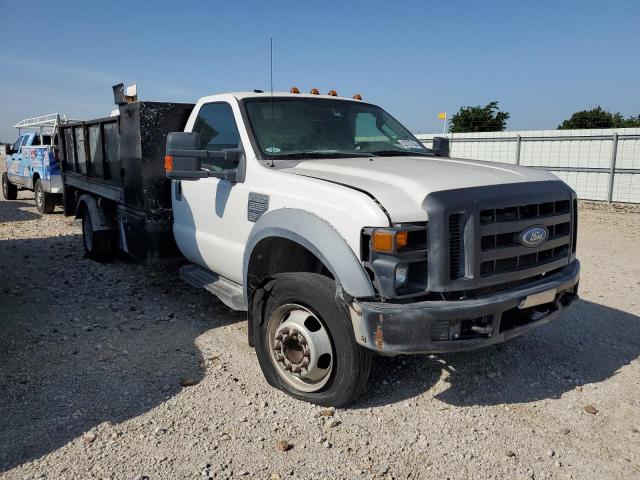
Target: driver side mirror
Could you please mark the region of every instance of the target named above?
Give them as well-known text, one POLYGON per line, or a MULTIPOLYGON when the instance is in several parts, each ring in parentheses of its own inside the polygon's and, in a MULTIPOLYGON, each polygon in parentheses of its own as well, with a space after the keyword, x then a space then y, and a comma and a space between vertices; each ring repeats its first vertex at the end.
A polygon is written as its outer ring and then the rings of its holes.
POLYGON ((239 148, 216 151, 201 149, 201 136, 195 132, 170 132, 167 137, 165 163, 166 176, 171 179, 182 180, 195 180, 208 177, 214 177, 233 182, 240 181, 237 168, 218 171, 202 170, 202 159, 212 159, 211 163, 216 163, 214 159, 223 160, 222 164, 238 166, 243 155, 243 150, 239 148))
POLYGON ((166 176, 171 179, 190 180, 195 180, 207 177, 207 172, 201 169, 201 159, 203 151, 197 149, 200 143, 200 134, 193 132, 172 132, 167 135, 165 163, 166 176))
POLYGON ((13 149, 11 145, 6 145, 3 147, 4 151, 3 153, 8 156, 17 153, 17 150, 13 149))

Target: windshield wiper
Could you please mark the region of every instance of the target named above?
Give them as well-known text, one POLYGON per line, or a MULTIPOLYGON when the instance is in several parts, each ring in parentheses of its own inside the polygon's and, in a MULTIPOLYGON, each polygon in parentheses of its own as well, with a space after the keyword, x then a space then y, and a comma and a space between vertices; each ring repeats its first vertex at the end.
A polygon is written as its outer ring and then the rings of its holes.
POLYGON ((386 150, 377 150, 370 153, 377 156, 431 156, 433 155, 425 151, 409 151, 403 150, 390 149, 386 150))
POLYGON ((290 152, 279 154, 272 154, 269 158, 276 159, 305 159, 340 158, 363 157, 369 157, 373 155, 372 153, 358 152, 325 151, 302 151, 298 152, 290 152))

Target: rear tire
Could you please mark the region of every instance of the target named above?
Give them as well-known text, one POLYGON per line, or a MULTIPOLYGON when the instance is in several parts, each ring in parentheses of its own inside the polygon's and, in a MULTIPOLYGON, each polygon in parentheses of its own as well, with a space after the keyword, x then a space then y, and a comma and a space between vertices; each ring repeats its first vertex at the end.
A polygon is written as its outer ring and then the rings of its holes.
POLYGON ((35 201, 37 210, 42 214, 49 214, 53 212, 55 208, 56 201, 56 197, 52 194, 45 191, 43 183, 39 178, 35 184, 34 192, 35 194, 35 201))
POLYGON ((114 245, 112 231, 108 230, 95 230, 93 224, 90 213, 86 211, 82 218, 83 243, 86 256, 95 260, 104 261, 109 259, 113 256, 114 250, 114 245))
POLYGON ((8 176, 5 171, 2 175, 2 186, 3 196, 5 200, 17 200, 17 192, 18 190, 16 185, 10 183, 8 176))
POLYGON ((269 384, 298 399, 325 406, 346 406, 353 402, 365 389, 371 366, 372 353, 356 343, 347 307, 336 299, 336 286, 332 279, 319 274, 303 272, 278 274, 264 287, 268 293, 262 319, 256 319, 254 341, 259 362, 264 375, 269 384))

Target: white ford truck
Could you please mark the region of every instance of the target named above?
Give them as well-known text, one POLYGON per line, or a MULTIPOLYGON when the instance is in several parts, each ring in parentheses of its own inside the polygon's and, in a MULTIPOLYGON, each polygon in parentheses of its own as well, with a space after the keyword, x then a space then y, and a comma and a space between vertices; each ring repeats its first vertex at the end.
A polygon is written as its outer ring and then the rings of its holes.
POLYGON ((547 171, 503 164, 449 158, 447 139, 436 139, 434 150, 425 148, 407 129, 381 108, 360 99, 317 94, 252 92, 220 94, 201 98, 195 105, 138 101, 123 95, 121 85, 114 87, 120 115, 62 126, 59 155, 62 159, 66 214, 82 218, 86 254, 104 260, 120 249, 147 261, 178 252, 189 261, 180 271, 181 278, 216 295, 229 307, 247 312, 249 338, 268 383, 293 396, 316 404, 342 406, 350 403, 365 389, 373 353, 389 355, 467 350, 497 344, 554 320, 577 297, 579 266, 576 254, 577 203, 574 191, 547 171))

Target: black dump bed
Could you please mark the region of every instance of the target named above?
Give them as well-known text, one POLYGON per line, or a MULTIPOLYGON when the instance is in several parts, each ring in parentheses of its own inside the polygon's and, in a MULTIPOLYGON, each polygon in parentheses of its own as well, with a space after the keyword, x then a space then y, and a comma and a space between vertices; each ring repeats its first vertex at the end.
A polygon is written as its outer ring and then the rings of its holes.
POLYGON ((172 233, 172 223, 170 181, 165 177, 164 160, 167 133, 174 131, 183 131, 194 104, 146 102, 135 102, 119 106, 119 115, 88 121, 70 123, 60 127, 59 156, 61 160, 65 193, 65 215, 75 215, 78 199, 84 194, 90 194, 113 210, 113 217, 118 224, 120 248, 140 259, 147 260, 176 253, 172 233))

